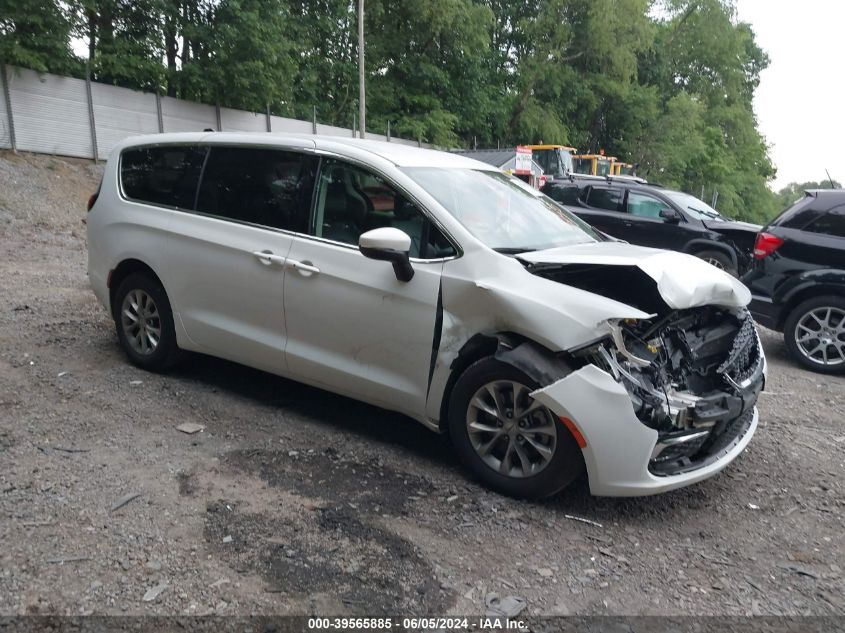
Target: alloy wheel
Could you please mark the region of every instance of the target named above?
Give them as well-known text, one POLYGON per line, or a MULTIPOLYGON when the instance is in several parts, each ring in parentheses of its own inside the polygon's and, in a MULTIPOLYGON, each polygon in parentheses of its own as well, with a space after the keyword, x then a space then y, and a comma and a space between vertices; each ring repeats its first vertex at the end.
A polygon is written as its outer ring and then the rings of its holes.
POLYGON ((721 270, 725 270, 725 267, 722 262, 715 258, 707 257, 702 260, 721 270))
POLYGON ((813 309, 804 314, 797 322, 794 333, 795 341, 800 352, 807 358, 815 363, 827 366, 836 366, 845 363, 845 311, 839 308, 822 306, 813 309))
POLYGON ((158 309, 152 297, 142 289, 136 289, 128 292, 124 297, 121 308, 121 323, 124 335, 131 348, 137 353, 144 356, 154 353, 159 343, 161 336, 161 321, 158 309))
POLYGON ((530 397, 531 390, 524 384, 508 380, 496 380, 488 383, 479 388, 470 400, 466 415, 466 426, 471 446, 484 463, 499 474, 510 477, 521 478, 535 475, 548 466, 554 456, 557 444, 557 434, 554 415, 544 406, 530 397))

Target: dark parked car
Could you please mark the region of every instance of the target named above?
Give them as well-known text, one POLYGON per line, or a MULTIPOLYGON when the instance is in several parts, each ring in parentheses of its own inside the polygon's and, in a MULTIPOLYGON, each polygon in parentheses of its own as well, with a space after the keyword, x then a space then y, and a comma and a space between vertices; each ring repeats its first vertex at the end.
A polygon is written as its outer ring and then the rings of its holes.
POLYGON ((708 205, 691 195, 647 183, 641 179, 629 177, 573 177, 566 179, 555 179, 543 188, 543 192, 558 202, 567 206, 580 217, 604 233, 635 244, 679 251, 695 255, 736 276, 745 272, 751 264, 751 256, 756 236, 761 226, 726 219, 708 205))
POLYGON ((783 333, 786 345, 791 355, 806 368, 823 373, 845 372, 845 190, 807 190, 805 197, 785 211, 762 230, 756 241, 753 269, 742 279, 752 292, 751 312, 760 324, 783 333))

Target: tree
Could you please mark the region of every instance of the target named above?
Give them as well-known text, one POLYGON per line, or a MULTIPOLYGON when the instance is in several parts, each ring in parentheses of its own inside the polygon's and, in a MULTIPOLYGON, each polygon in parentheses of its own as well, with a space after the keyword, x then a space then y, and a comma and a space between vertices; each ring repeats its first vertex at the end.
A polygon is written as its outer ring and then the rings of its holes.
POLYGON ((800 183, 790 183, 777 192, 776 204, 777 210, 784 210, 802 198, 805 191, 817 189, 842 189, 841 183, 835 179, 831 180, 826 180, 817 181, 811 181, 800 183))
POLYGON ((70 47, 71 23, 59 4, 53 0, 0 0, 0 61, 7 64, 30 68, 39 72, 51 72, 77 75, 80 71, 80 65, 72 54, 70 47))

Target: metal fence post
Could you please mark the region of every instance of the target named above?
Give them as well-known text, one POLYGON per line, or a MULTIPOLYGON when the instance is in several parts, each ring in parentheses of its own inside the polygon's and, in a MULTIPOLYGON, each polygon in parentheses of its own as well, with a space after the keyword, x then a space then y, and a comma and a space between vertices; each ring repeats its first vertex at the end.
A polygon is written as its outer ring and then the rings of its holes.
POLYGON ((221 109, 218 102, 215 106, 216 119, 217 131, 222 131, 222 124, 221 109))
POLYGON ((316 106, 313 106, 313 111, 312 126, 313 134, 317 135, 317 123, 316 110, 316 106))
POLYGON ((356 116, 353 112, 352 123, 352 137, 355 138, 356 136, 356 129, 357 121, 356 116))
POLYGON ((85 76, 88 109, 89 123, 92 144, 93 152, 93 158, 96 164, 99 160, 98 151, 96 128, 93 105, 93 101, 91 85, 90 74, 86 68, 86 78, 85 76))
POLYGON ((266 129, 267 133, 272 132, 271 117, 270 107, 269 104, 266 107, 266 129))
POLYGON ((387 142, 390 142, 391 138, 391 131, 390 122, 388 119, 387 124, 387 131, 386 138, 387 142))
POLYGON ((163 117, 161 101, 161 96, 157 93, 155 95, 156 101, 156 105, 158 125, 159 133, 164 133, 163 117))
POLYGON ((2 87, 6 106, 10 137, 10 143, 13 152, 17 154, 16 139, 10 92, 7 77, 7 68, 5 64, 0 64, 0 81, 2 81, 2 87))

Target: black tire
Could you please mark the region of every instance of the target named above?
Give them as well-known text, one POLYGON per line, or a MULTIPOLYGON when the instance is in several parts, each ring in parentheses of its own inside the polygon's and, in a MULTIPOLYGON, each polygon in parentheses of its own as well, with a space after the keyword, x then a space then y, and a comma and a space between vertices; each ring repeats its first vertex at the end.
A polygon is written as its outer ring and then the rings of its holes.
MULTIPOLYGON (((796 338, 796 331, 799 323, 813 311, 828 308, 845 313, 845 297, 834 295, 824 295, 809 299, 799 304, 791 310, 785 322, 783 331, 785 344, 792 358, 808 369, 819 373, 830 374, 845 373, 845 361, 834 364, 825 364, 822 358, 817 361, 812 359, 802 351, 801 346, 796 338)), ((843 333, 838 333, 838 340, 844 342, 843 333)))
POLYGON ((695 256, 710 263, 716 267, 721 269, 737 278, 738 272, 729 255, 723 252, 714 250, 703 250, 695 253, 695 256))
MULTIPOLYGON (((161 372, 177 363, 181 355, 177 344, 171 307, 165 290, 157 280, 146 274, 136 273, 128 276, 120 283, 114 295, 112 311, 118 338, 122 349, 133 364, 148 371, 161 372), (145 353, 138 350, 134 344, 130 342, 130 337, 123 325, 123 306, 128 294, 141 292, 147 295, 153 301, 156 316, 147 320, 150 324, 150 333, 156 325, 160 332, 155 347, 145 353)), ((149 338, 146 343, 149 347, 149 338)))
POLYGON ((533 391, 539 385, 517 368, 488 356, 476 362, 467 368, 454 385, 449 403, 448 416, 450 436, 461 461, 483 484, 501 493, 518 498, 541 498, 550 496, 560 491, 585 471, 583 456, 577 442, 557 416, 551 415, 555 430, 556 446, 551 458, 543 469, 533 475, 522 477, 514 477, 502 474, 483 461, 472 445, 466 422, 470 402, 478 390, 494 381, 515 381, 533 391))

